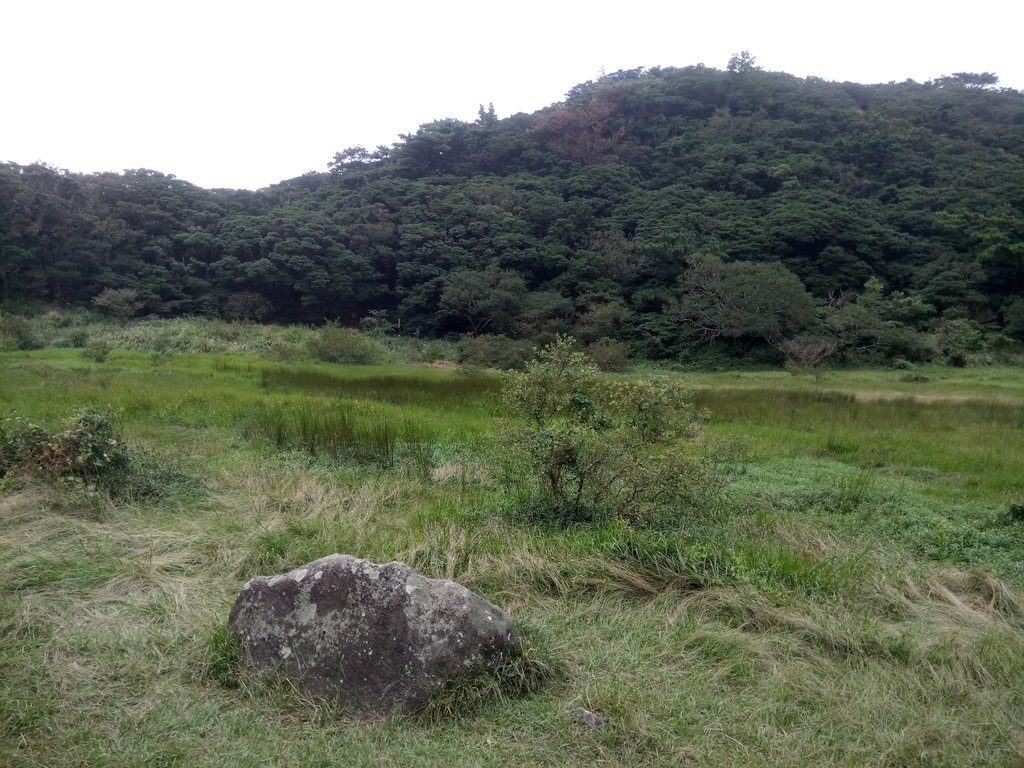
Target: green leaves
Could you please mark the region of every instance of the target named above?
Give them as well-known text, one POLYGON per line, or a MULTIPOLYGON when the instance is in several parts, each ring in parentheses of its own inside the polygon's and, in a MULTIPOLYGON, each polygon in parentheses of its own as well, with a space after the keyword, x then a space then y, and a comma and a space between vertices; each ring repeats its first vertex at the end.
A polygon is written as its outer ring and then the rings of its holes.
POLYGON ((814 302, 798 278, 779 263, 747 262, 722 262, 716 259, 694 259, 692 267, 683 278, 683 291, 673 313, 699 337, 710 341, 718 337, 761 339, 773 343, 815 326, 817 322, 814 302))
POLYGON ((574 339, 561 335, 521 371, 507 374, 504 401, 511 417, 501 433, 508 483, 527 493, 524 505, 531 517, 552 522, 595 522, 617 517, 636 525, 675 525, 689 513, 705 509, 718 487, 717 477, 708 459, 700 454, 690 441, 698 437, 700 419, 678 384, 646 381, 616 381, 603 378, 576 347, 574 339))
MULTIPOLYGON (((352 147, 336 154, 327 173, 310 173, 258 192, 206 190, 146 169, 84 176, 43 165, 0 164, 0 296, 5 302, 38 301, 96 306, 115 316, 192 314, 230 319, 319 324, 334 317, 350 327, 374 312, 386 312, 402 333, 440 337, 452 334, 504 336, 519 341, 570 332, 583 342, 621 341, 632 354, 692 361, 697 355, 778 361, 770 348, 799 337, 821 337, 804 293, 820 302, 849 295, 874 277, 906 298, 906 317, 885 320, 927 334, 943 312, 964 313, 990 334, 1006 328, 1009 307, 1024 294, 1024 97, 1011 89, 995 90, 993 74, 960 72, 923 84, 857 85, 762 71, 749 51, 733 55, 727 72, 703 66, 620 71, 570 89, 564 102, 538 113, 499 119, 492 109, 481 109, 476 124, 447 119, 426 124, 391 147, 352 147), (697 254, 712 254, 726 266, 710 274, 685 265, 697 254), (714 351, 695 349, 694 336, 715 342, 714 351)), ((0 331, 0 347, 24 347, 25 340, 0 331)))
POLYGON ((0 476, 19 473, 66 481, 78 482, 111 490, 123 483, 131 470, 132 460, 126 444, 117 437, 110 415, 101 412, 83 411, 68 423, 63 431, 52 434, 21 416, 10 417, 0 424, 0 476))

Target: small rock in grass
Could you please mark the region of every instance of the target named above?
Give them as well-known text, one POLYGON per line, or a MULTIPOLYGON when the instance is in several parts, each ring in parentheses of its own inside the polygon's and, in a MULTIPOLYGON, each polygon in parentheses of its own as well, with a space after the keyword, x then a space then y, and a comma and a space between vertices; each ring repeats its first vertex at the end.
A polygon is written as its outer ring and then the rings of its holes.
POLYGON ((606 719, 601 715, 588 709, 580 707, 571 710, 569 714, 576 720, 582 724, 593 730, 597 730, 603 728, 607 723, 606 719))

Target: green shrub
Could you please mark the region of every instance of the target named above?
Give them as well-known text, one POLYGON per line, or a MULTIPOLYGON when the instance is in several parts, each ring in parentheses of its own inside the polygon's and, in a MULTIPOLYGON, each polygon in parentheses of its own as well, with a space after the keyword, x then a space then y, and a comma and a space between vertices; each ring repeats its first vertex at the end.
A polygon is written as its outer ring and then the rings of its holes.
POLYGON ((42 340, 38 338, 29 319, 20 315, 16 315, 0 311, 0 351, 28 350, 41 348, 43 344, 42 340))
POLYGON ((117 490, 123 487, 132 469, 132 460, 126 444, 116 434, 111 417, 103 412, 84 411, 68 423, 62 432, 50 433, 21 416, 8 417, 0 426, 0 476, 18 473, 65 481, 79 482, 109 490, 117 490))
POLYGON ((95 341, 90 343, 81 350, 81 355, 86 359, 94 362, 101 363, 105 362, 108 358, 111 348, 109 344, 103 341, 95 341))
POLYGON ((185 475, 163 461, 159 461, 143 453, 131 450, 116 432, 112 415, 103 412, 83 411, 68 422, 62 430, 52 433, 21 416, 15 415, 0 422, 0 478, 16 483, 20 477, 32 477, 84 488, 89 491, 101 491, 114 497, 141 500, 161 498, 175 490, 194 489, 198 487, 185 475))
POLYGON ((15 337, 4 330, 0 328, 0 352, 5 352, 16 351, 18 348, 18 342, 15 337))
POLYGON ((356 330, 340 326, 335 323, 328 323, 320 329, 316 336, 309 343, 310 353, 318 359, 327 362, 351 364, 374 364, 380 360, 384 351, 380 344, 356 330))
POLYGON ((512 339, 502 334, 484 335, 463 337, 459 343, 459 358, 461 362, 471 365, 506 370, 517 370, 522 369, 531 355, 531 346, 529 342, 512 339))
POLYGON ((964 367, 968 365, 968 359, 970 355, 984 351, 985 341, 981 327, 973 321, 963 318, 943 319, 936 328, 936 335, 938 350, 944 356, 949 365, 956 367, 964 367))
POLYGON ((44 448, 49 438, 48 432, 20 416, 12 416, 0 423, 0 477, 5 477, 18 471, 26 472, 39 471, 44 467, 43 454, 44 448))
POLYGON ((383 338, 387 336, 397 334, 400 329, 400 325, 391 321, 387 311, 383 310, 370 310, 365 317, 360 320, 359 325, 360 330, 368 334, 378 338, 383 338))
POLYGON ((598 368, 603 371, 618 372, 627 370, 629 366, 629 360, 626 345, 609 338, 603 338, 587 346, 586 353, 588 359, 598 368))
POLYGON ((106 288, 92 299, 92 303, 112 316, 123 319, 133 317, 145 306, 140 299, 138 292, 130 288, 115 289, 111 288, 106 288))
POLYGON ((279 362, 293 362, 301 359, 306 356, 307 352, 301 345, 280 341, 275 341, 263 352, 263 356, 269 360, 279 362))
POLYGON ((596 522, 617 518, 642 527, 674 525, 689 513, 707 511, 720 485, 713 458, 698 450, 694 442, 699 434, 699 417, 678 385, 638 381, 610 381, 602 379, 571 338, 561 337, 540 351, 538 359, 528 363, 525 371, 507 373, 503 400, 511 416, 500 434, 508 482, 526 495, 519 508, 532 519, 561 523, 596 522))
POLYGON ((452 343, 434 339, 422 343, 417 350, 416 358, 424 362, 445 361, 449 361, 453 362, 458 359, 458 348, 452 343))
POLYGON ((89 333, 84 329, 79 328, 69 331, 65 338, 68 346, 76 348, 83 348, 87 346, 89 341, 89 333))

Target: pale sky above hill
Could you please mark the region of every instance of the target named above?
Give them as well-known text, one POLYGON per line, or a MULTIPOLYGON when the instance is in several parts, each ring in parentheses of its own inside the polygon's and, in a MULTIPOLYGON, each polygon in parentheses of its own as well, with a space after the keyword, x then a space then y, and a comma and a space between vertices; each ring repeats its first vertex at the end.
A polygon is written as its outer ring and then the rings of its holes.
POLYGON ((959 71, 997 73, 1001 86, 1024 90, 1024 58, 1018 54, 1024 3, 1000 1, 976 8, 943 1, 862 0, 858 3, 745 0, 722 2, 523 0, 514 3, 379 0, 375 3, 236 0, 7 0, 0 9, 0 67, 4 107, 0 122, 0 160, 27 164, 38 160, 77 172, 150 168, 208 187, 259 188, 312 170, 323 171, 335 152, 354 145, 389 145, 427 121, 448 117, 474 121, 480 104, 493 103, 499 116, 535 111, 559 100, 574 85, 620 69, 698 64, 724 69, 732 53, 749 50, 763 69, 867 83, 929 79, 959 71))

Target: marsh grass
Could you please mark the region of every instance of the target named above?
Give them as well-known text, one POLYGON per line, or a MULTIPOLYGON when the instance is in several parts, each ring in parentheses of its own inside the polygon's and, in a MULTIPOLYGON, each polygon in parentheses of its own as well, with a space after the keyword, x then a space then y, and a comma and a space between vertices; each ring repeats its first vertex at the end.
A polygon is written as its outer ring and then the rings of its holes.
POLYGON ((823 489, 820 499, 820 503, 827 511, 842 514, 850 514, 862 510, 873 500, 877 498, 878 483, 869 470, 861 469, 833 475, 828 483, 822 483, 823 489))
POLYGON ((260 384, 267 390, 293 390, 350 398, 376 400, 397 405, 426 405, 438 408, 460 408, 486 405, 500 388, 500 381, 496 376, 474 375, 431 377, 424 371, 412 376, 407 372, 390 375, 344 376, 324 371, 276 368, 263 370, 260 384))
POLYGON ((431 467, 435 437, 428 427, 416 420, 339 403, 326 405, 287 405, 273 404, 255 408, 242 422, 243 433, 247 438, 265 441, 278 450, 302 450, 313 456, 324 456, 332 459, 371 463, 390 469, 402 460, 408 460, 425 472, 431 467))
MULTIPOLYGON (((95 500, 66 487, 35 483, 0 491, 0 765, 127 766, 367 765, 896 766, 1020 765, 1024 756, 1024 577, 1020 426, 1010 403, 986 400, 987 393, 1015 391, 1008 374, 989 371, 970 401, 908 402, 815 394, 814 383, 791 378, 791 393, 765 375, 760 389, 698 393, 712 415, 706 430, 716 439, 744 438, 747 454, 724 490, 726 510, 667 531, 630 532, 618 523, 566 529, 520 525, 502 512, 509 503, 482 448, 490 432, 486 385, 459 391, 459 375, 434 369, 310 367, 317 375, 264 385, 263 370, 295 370, 250 353, 183 353, 154 368, 147 349, 113 348, 105 363, 86 361, 73 349, 0 352, 0 404, 52 425, 83 406, 119 411, 126 441, 202 480, 203 493, 182 490, 162 499, 95 500), (240 671, 224 622, 238 587, 255 574, 280 572, 337 550, 382 562, 400 558, 428 576, 457 579, 509 611, 527 639, 527 653, 494 678, 456 681, 421 713, 360 725, 330 703, 305 699, 287 682, 240 671), (347 410, 352 433, 375 419, 389 420, 393 443, 367 434, 365 446, 339 442, 337 459, 315 446, 346 426, 302 426, 330 409, 347 410), (568 713, 581 705, 607 718, 607 727, 590 731, 568 713), (265 412, 269 431, 248 441, 239 429, 265 412), (429 472, 416 469, 409 442, 430 447, 429 472), (405 440, 405 418, 427 431, 422 440, 405 440)), ((889 374, 829 374, 820 385, 864 390, 889 374)), ((952 383, 929 369, 929 383, 910 385, 926 395, 952 383)))
POLYGON ((756 453, 834 459, 872 471, 879 476, 916 472, 925 467, 935 470, 936 487, 952 490, 961 489, 963 477, 970 475, 973 491, 997 500, 1024 491, 1024 478, 1020 457, 1024 455, 1024 402, 1006 402, 981 399, 923 402, 906 398, 859 401, 851 395, 810 392, 781 392, 774 389, 698 390, 694 400, 712 415, 708 430, 713 434, 744 437, 756 453))

